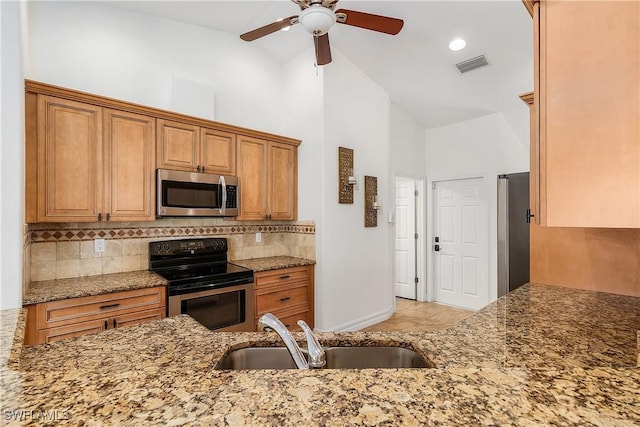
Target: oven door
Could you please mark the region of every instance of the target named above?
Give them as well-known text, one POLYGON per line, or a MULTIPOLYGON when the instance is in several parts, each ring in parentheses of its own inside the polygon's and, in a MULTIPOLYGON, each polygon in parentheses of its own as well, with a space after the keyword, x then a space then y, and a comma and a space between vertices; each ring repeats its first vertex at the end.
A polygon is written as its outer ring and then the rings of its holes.
POLYGON ((168 316, 187 314, 209 329, 217 331, 255 331, 254 322, 254 304, 253 283, 245 284, 188 293, 169 297, 168 316))

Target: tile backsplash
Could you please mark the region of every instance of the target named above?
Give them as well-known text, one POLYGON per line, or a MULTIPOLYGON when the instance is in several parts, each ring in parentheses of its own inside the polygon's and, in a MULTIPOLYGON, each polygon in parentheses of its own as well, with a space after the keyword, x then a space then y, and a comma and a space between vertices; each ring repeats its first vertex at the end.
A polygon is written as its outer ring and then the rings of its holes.
POLYGON ((148 269, 148 247, 150 242, 161 240, 208 237, 227 237, 229 245, 228 259, 233 260, 285 255, 310 259, 315 259, 315 223, 311 221, 285 222, 261 222, 251 223, 231 221, 217 218, 168 218, 149 223, 90 223, 28 224, 25 240, 25 282, 69 278, 148 269), (95 238, 104 238, 106 250, 102 253, 94 253, 94 242, 95 238), (256 242, 256 235, 261 232, 261 242, 256 242))

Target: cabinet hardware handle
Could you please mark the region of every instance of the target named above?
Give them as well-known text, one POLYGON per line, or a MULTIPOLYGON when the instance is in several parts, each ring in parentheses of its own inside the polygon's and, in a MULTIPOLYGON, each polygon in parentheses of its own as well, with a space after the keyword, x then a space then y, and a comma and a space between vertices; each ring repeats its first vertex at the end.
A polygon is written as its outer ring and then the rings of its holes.
POLYGON ((120 305, 119 303, 115 303, 115 304, 106 305, 98 307, 101 309, 99 310, 104 310, 106 309, 118 307, 120 305))
POLYGON ((290 275, 282 275, 284 276, 280 276, 281 281, 282 280, 287 279, 291 277, 290 275))
POLYGON ((117 328, 117 319, 114 318, 113 321, 113 327, 116 328, 117 328))
POLYGON ((289 324, 285 324, 285 327, 288 328, 292 325, 289 324))
POLYGON ((197 168, 197 172, 200 172, 200 167, 198 164, 197 168))
POLYGON ((287 301, 291 299, 290 297, 284 297, 279 300, 282 302, 287 301))
POLYGON ((108 328, 108 322, 106 319, 104 322, 104 329, 107 330, 108 328))
POLYGON ((206 172, 205 171, 205 167, 203 165, 201 169, 202 173, 206 172))
POLYGON ((102 221, 102 213, 99 213, 98 216, 97 220, 100 221, 102 221))
POLYGON ((110 221, 110 213, 107 213, 106 216, 106 221, 110 221))

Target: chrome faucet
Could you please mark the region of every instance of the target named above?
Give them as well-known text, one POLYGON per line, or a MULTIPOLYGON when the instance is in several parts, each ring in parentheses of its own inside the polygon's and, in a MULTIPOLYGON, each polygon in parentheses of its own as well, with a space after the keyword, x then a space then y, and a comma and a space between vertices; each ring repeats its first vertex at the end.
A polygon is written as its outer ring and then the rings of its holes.
POLYGON ((264 331, 269 329, 275 331, 281 337, 290 353, 298 369, 320 368, 326 365, 325 354, 323 349, 307 324, 301 319, 297 323, 304 331, 307 341, 309 361, 306 360, 302 351, 289 331, 286 327, 276 316, 271 313, 266 313, 259 318, 259 328, 264 331))
POLYGON ((322 368, 326 363, 325 355, 324 351, 322 347, 315 336, 314 336, 312 331, 305 321, 299 320, 297 323, 302 329, 304 332, 307 340, 308 356, 309 357, 308 362, 309 366, 313 368, 322 368))
POLYGON ((302 352, 290 332, 280 320, 276 316, 271 313, 266 313, 259 318, 259 328, 264 331, 270 329, 276 332, 284 342, 290 353, 298 369, 309 369, 309 365, 302 352))

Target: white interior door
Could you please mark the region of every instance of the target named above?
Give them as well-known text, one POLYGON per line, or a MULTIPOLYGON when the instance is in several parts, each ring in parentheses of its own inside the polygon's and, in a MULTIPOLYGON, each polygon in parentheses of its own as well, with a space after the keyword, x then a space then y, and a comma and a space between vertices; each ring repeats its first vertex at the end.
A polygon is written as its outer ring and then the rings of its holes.
POLYGON ((488 303, 489 291, 488 287, 487 224, 487 208, 485 192, 482 178, 436 182, 434 196, 434 299, 438 302, 470 309, 480 309, 488 303), (436 245, 440 247, 436 252, 436 245))
POLYGON ((415 237, 416 229, 415 186, 415 180, 401 177, 395 177, 395 210, 396 214, 395 231, 395 296, 416 300, 416 241, 415 237))

